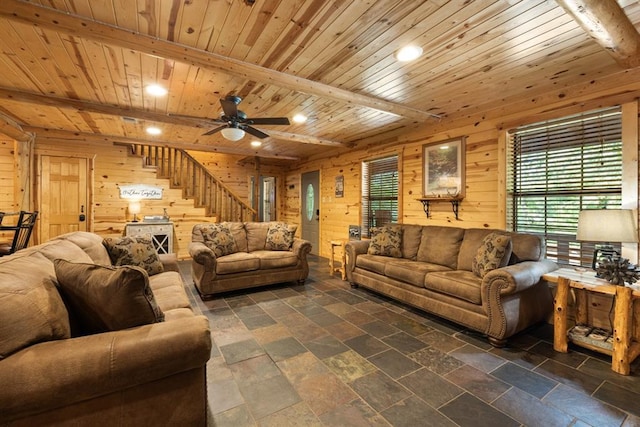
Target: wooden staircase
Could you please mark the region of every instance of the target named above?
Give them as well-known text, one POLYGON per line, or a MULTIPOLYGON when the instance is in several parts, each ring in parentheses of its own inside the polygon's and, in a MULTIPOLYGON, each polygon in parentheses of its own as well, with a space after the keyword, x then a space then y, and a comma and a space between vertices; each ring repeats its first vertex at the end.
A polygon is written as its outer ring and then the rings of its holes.
POLYGON ((215 222, 232 221, 254 221, 256 217, 256 211, 190 155, 186 151, 174 148, 136 144, 127 144, 131 149, 131 154, 142 156, 144 167, 156 168, 157 177, 169 180, 171 188, 182 188, 184 199, 194 199, 194 207, 205 208, 206 216, 215 217, 215 222))

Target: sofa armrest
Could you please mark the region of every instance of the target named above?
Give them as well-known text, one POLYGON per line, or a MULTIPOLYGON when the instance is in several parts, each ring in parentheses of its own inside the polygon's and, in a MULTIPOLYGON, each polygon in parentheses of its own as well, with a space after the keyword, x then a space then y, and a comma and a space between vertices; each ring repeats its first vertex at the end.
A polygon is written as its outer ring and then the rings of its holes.
POLYGON ((558 268, 556 263, 546 259, 539 261, 526 261, 493 270, 487 273, 483 280, 483 295, 490 295, 497 291, 501 295, 508 295, 517 293, 523 291, 539 282, 544 274, 555 270, 558 268), (496 290, 492 290, 495 286, 496 290))
POLYGON ((306 259, 307 254, 309 254, 312 248, 312 246, 310 242, 306 240, 302 239, 295 238, 292 246, 291 251, 297 255, 302 260, 306 259))
POLYGON ((353 283, 352 276, 351 274, 355 268, 356 263, 356 259, 358 255, 367 253, 370 242, 370 240, 351 240, 346 243, 344 248, 346 256, 346 270, 347 280, 351 283, 353 283))
POLYGON ((188 247, 189 254, 193 260, 199 264, 206 265, 211 264, 215 267, 216 257, 215 252, 201 242, 191 242, 188 247))
POLYGON ((41 343, 26 348, 2 360, 0 364, 0 394, 1 422, 65 406, 78 401, 89 399, 160 379, 196 368, 204 366, 210 357, 211 339, 208 320, 205 316, 193 316, 124 330, 41 343))

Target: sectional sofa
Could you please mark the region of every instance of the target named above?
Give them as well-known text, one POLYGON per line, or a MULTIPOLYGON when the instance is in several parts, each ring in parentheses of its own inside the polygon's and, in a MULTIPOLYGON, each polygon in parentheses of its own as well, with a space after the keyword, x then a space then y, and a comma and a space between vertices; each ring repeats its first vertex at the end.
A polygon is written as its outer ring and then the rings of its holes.
POLYGON ((277 222, 223 222, 196 224, 192 230, 192 241, 188 248, 192 259, 191 270, 195 286, 203 299, 211 298, 216 294, 236 290, 257 287, 271 284, 292 282, 303 283, 309 275, 307 256, 311 249, 311 242, 294 237, 298 226, 277 222))
POLYGON ((347 262, 347 279, 354 287, 362 286, 485 334, 494 346, 504 346, 508 338, 537 322, 547 319, 553 307, 551 293, 545 281, 541 280, 542 275, 558 268, 554 262, 545 259, 545 241, 540 236, 487 229, 465 229, 456 227, 408 225, 389 225, 375 230, 371 240, 351 241, 346 244, 347 262))
POLYGON ((210 356, 211 340, 208 319, 192 309, 174 258, 162 257, 151 274, 141 267, 124 266, 114 267, 101 237, 92 233, 74 232, 0 258, 0 426, 71 425, 75 426, 172 425, 206 426, 206 363, 210 356))

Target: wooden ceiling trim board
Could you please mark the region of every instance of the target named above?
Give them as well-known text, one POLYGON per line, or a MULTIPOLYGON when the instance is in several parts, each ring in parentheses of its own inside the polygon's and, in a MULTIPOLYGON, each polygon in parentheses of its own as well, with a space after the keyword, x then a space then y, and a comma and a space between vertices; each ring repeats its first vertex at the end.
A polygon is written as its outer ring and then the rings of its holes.
MULTIPOLYGON (((24 129, 35 134, 37 138, 71 141, 80 141, 90 143, 98 143, 113 144, 117 143, 138 144, 145 144, 153 146, 168 147, 176 147, 176 144, 172 141, 151 140, 142 138, 124 137, 120 135, 101 135, 89 133, 50 129, 29 126, 25 126, 24 129)), ((301 161, 300 157, 282 155, 260 151, 251 152, 251 150, 236 149, 228 147, 221 149, 212 145, 206 144, 181 143, 179 149, 190 150, 249 156, 250 155, 273 159, 278 159, 290 161, 301 161)))
POLYGON ((392 114, 418 119, 434 118, 434 114, 373 97, 359 94, 306 79, 267 69, 230 58, 165 41, 81 17, 69 15, 56 10, 32 5, 20 0, 3 0, 0 4, 0 16, 8 19, 15 20, 100 41, 106 43, 112 43, 149 54, 206 67, 212 67, 239 75, 250 80, 256 80, 268 82, 295 90, 319 96, 328 97, 350 104, 361 105, 392 114))
POLYGON ((557 2, 568 14, 572 16, 585 32, 610 54, 619 65, 624 68, 634 68, 640 65, 640 35, 625 13, 615 0, 557 0, 557 2))
POLYGON ((22 128, 21 125, 16 122, 10 117, 1 112, 0 113, 0 133, 1 133, 11 138, 21 142, 27 142, 31 139, 33 135, 22 128))
MULTIPOLYGON (((168 115, 143 110, 122 108, 122 107, 100 104, 77 100, 16 91, 5 88, 0 88, 0 98, 10 100, 54 107, 63 109, 72 108, 77 110, 117 116, 131 117, 152 122, 165 123, 200 128, 204 130, 217 125, 210 120, 203 118, 168 115)), ((308 135, 301 135, 288 132, 282 132, 266 127, 263 129, 274 138, 285 139, 298 142, 331 146, 342 146, 343 143, 324 138, 320 138, 308 135)))

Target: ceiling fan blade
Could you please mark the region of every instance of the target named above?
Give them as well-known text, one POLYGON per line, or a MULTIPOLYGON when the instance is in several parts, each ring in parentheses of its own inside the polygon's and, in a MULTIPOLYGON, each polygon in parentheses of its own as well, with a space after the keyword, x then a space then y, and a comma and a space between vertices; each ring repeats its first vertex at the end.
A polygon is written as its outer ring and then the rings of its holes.
POLYGON ((203 136, 207 135, 211 135, 217 132, 218 132, 223 129, 228 127, 228 125, 224 125, 213 129, 203 134, 203 136))
POLYGON ((248 133, 256 137, 263 139, 268 137, 269 135, 257 129, 250 126, 243 126, 242 129, 246 131, 248 133))
POLYGON ((238 111, 237 104, 234 99, 220 99, 220 102, 225 116, 230 117, 234 117, 238 115, 238 111))
POLYGON ((251 124, 262 125, 290 125, 289 119, 285 117, 272 117, 270 118, 253 118, 247 119, 247 122, 251 124))

